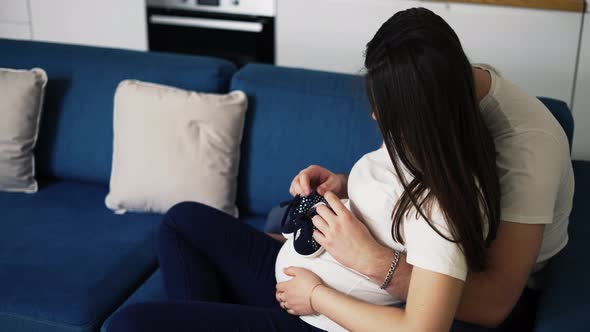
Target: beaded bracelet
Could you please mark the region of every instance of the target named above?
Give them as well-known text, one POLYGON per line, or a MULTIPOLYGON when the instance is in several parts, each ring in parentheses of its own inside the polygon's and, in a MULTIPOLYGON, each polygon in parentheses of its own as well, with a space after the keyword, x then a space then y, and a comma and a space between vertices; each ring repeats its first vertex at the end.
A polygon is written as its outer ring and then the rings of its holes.
POLYGON ((392 278, 392 277, 400 258, 401 252, 394 249, 394 257, 384 281, 383 282, 380 286, 381 289, 386 289, 389 284, 392 278))

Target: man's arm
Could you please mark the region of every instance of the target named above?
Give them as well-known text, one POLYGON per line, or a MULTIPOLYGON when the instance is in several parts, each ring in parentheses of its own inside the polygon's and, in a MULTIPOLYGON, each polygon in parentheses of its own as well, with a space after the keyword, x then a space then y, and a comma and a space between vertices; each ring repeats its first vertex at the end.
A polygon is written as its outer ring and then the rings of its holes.
POLYGON ((452 277, 416 267, 412 274, 411 293, 404 310, 396 307, 369 304, 322 285, 314 292, 312 291, 310 302, 316 311, 328 317, 350 331, 449 331, 452 323, 454 314, 461 297, 461 292, 464 287, 463 281, 452 277))
MULTIPOLYGON (((489 251, 489 267, 483 272, 469 274, 457 313, 456 318, 468 322, 485 326, 493 327, 501 324, 511 311, 518 300, 525 286, 539 253, 543 237, 544 225, 540 224, 534 225, 500 221, 497 235, 489 251)), ((381 284, 386 275, 394 255, 393 250, 383 247, 381 252, 374 255, 366 271, 361 271, 377 284, 381 284)), ((386 290, 391 294, 406 300, 412 268, 405 260, 405 256, 402 256, 393 276, 392 281, 386 290)))
MULTIPOLYGON (((358 271, 369 277, 371 281, 378 285, 382 284, 388 272, 389 268, 393 261, 395 253, 394 253, 393 249, 382 246, 380 252, 376 253, 372 257, 366 271, 358 271)), ((398 298, 406 300, 408 293, 410 280, 413 266, 406 262, 406 255, 402 254, 394 272, 393 277, 385 290, 390 294, 398 298)))
POLYGON ((489 266, 487 270, 481 273, 471 273, 468 278, 464 292, 457 314, 458 319, 492 327, 496 326, 503 322, 510 313, 522 294, 540 251, 544 230, 544 224, 523 224, 501 221, 498 230, 497 237, 489 250, 489 266))

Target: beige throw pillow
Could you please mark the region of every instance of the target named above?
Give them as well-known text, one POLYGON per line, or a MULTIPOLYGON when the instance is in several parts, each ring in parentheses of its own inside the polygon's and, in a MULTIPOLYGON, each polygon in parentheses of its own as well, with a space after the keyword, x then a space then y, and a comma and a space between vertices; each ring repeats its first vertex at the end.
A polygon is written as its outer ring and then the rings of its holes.
POLYGON ((164 213, 175 204, 184 201, 193 201, 203 203, 237 217, 236 197, 239 154, 247 106, 247 98, 243 92, 235 91, 225 95, 198 93, 166 86, 129 80, 120 83, 116 91, 114 110, 114 149, 109 193, 106 198, 106 205, 116 212, 135 211, 164 213))
POLYGON ((0 191, 34 193, 39 189, 35 176, 35 164, 33 152, 37 141, 45 88, 47 83, 47 76, 44 70, 37 68, 29 70, 17 70, 0 68, 0 191))

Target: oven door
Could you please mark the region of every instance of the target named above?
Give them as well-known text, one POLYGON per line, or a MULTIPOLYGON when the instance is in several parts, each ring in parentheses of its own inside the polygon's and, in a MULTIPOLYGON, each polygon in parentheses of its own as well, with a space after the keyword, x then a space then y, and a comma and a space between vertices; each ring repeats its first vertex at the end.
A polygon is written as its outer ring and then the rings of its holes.
POLYGON ((149 49, 153 51, 159 51, 211 56, 224 58, 230 60, 240 67, 249 62, 257 62, 274 64, 275 58, 274 25, 274 19, 269 17, 262 17, 239 15, 232 15, 204 12, 172 10, 157 8, 148 8, 148 25, 149 49))

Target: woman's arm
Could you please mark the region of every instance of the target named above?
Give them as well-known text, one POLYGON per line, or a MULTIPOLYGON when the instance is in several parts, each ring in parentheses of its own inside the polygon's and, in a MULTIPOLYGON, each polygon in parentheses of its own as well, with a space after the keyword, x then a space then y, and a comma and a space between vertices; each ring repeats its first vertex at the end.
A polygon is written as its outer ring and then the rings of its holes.
POLYGON ((277 299, 283 302, 291 314, 309 314, 299 305, 295 311, 289 303, 310 303, 311 309, 328 317, 350 331, 389 331, 393 329, 397 331, 449 331, 463 290, 463 281, 452 277, 416 267, 412 273, 408 299, 405 309, 371 304, 360 301, 323 285, 314 288, 313 273, 301 268, 290 268, 290 274, 295 276, 291 280, 277 285, 277 299), (310 293, 305 290, 312 289, 310 293))
MULTIPOLYGON (((461 303, 457 311, 457 318, 467 322, 490 327, 494 327, 503 322, 512 310, 524 288, 539 252, 543 237, 544 225, 532 225, 501 221, 498 230, 497 235, 489 251, 489 268, 483 272, 469 274, 461 303)), ((361 268, 360 272, 370 277, 372 281, 378 284, 385 278, 391 261, 393 257, 393 250, 385 247, 380 247, 364 256, 369 258, 362 264, 356 264, 361 268)), ((386 290, 395 297, 406 298, 412 269, 411 265, 400 259, 391 283, 386 290)))
MULTIPOLYGON (((508 316, 526 285, 529 275, 538 255, 543 237, 544 225, 532 225, 501 221, 493 244, 489 250, 489 268, 483 272, 469 275, 467 281, 463 298, 457 313, 457 319, 480 325, 492 327, 499 325, 508 316)), ((379 284, 383 282, 393 258, 393 250, 378 243, 362 222, 340 207, 339 200, 329 192, 325 196, 331 206, 336 208, 335 213, 321 206, 317 210, 322 218, 314 218, 314 224, 320 232, 313 237, 340 263, 369 277, 374 283, 379 284), (333 227, 327 227, 323 219, 331 219, 333 227)), ((409 290, 412 267, 402 256, 394 273, 392 281, 386 290, 391 294, 402 299, 406 298, 409 290)))
MULTIPOLYGON (((485 272, 469 274, 466 284, 463 297, 457 312, 457 318, 467 322, 490 327, 494 327, 502 323, 512 310, 524 288, 539 252, 543 236, 544 225, 528 225, 501 221, 496 238, 489 250, 489 267, 485 272)), ((357 252, 359 257, 366 258, 355 262, 345 260, 351 264, 347 266, 360 272, 367 276, 376 284, 380 284, 386 276, 394 254, 392 249, 377 244, 374 239, 364 238, 370 244, 364 244, 354 248, 348 247, 351 251, 357 252)), ((413 267, 405 261, 403 254, 394 273, 391 283, 385 290, 392 295, 403 299, 407 297, 413 267)), ((342 239, 358 232, 347 228, 342 228, 343 233, 333 237, 337 239, 342 239)), ((365 226, 360 224, 350 224, 350 228, 361 228, 365 226)), ((341 245, 330 243, 335 248, 341 245)), ((329 253, 332 248, 326 247, 329 253)))

